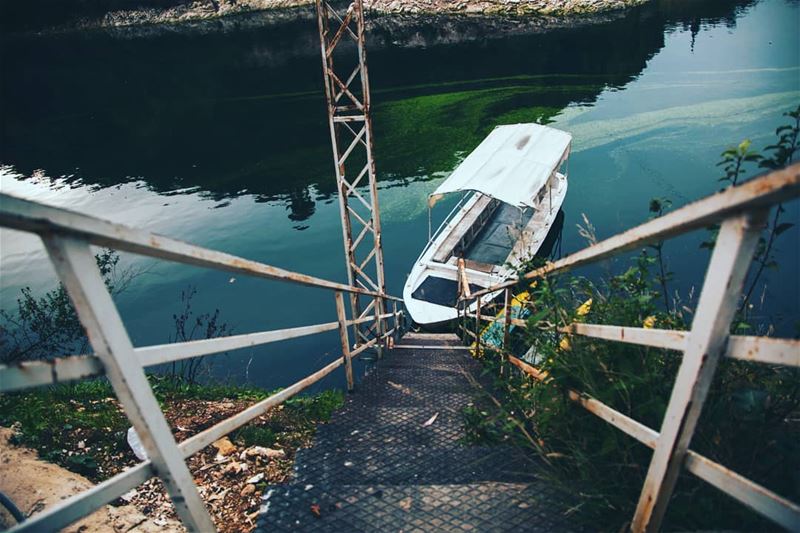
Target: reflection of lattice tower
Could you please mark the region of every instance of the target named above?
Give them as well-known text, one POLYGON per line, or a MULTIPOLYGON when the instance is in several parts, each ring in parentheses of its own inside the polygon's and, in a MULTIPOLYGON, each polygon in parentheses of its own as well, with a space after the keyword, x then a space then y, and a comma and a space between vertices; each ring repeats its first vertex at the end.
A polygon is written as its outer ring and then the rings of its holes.
MULTIPOLYGON (((365 32, 362 0, 354 0, 342 16, 325 0, 315 0, 320 34, 325 89, 341 214, 349 283, 353 286, 385 294, 384 271, 379 210, 370 115, 370 98, 365 46, 365 32)), ((351 294, 352 316, 362 318, 374 309, 378 315, 384 313, 384 302, 380 300, 351 294)), ((381 320, 357 328, 356 343, 360 344, 381 327, 381 320)))

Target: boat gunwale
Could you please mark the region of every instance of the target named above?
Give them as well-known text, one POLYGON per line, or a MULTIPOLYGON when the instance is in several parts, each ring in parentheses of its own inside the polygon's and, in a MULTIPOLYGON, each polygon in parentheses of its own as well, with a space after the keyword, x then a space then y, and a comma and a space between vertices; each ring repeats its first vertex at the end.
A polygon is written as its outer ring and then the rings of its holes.
MULTIPOLYGON (((453 217, 448 220, 452 213, 458 212, 458 206, 465 213, 468 203, 475 197, 484 193, 478 191, 469 191, 457 204, 437 230, 435 237, 428 242, 415 262, 404 286, 404 301, 407 297, 415 302, 436 308, 441 308, 441 311, 455 309, 415 298, 411 295, 421 284, 427 276, 434 275, 455 281, 458 279, 458 266, 447 262, 436 262, 431 259, 436 250, 431 250, 432 245, 439 241, 440 246, 445 242, 449 233, 440 232, 445 226, 453 224, 453 230, 457 225, 458 217, 453 217), (424 261, 425 255, 431 255, 428 259, 424 261)), ((504 267, 505 264, 493 266, 509 271, 503 275, 494 274, 466 268, 470 282, 477 285, 489 287, 499 279, 504 279, 513 274, 513 270, 504 267)), ((568 175, 554 172, 554 179, 563 180, 563 186, 558 188, 558 194, 553 199, 553 209, 548 213, 547 218, 554 217, 546 226, 545 237, 552 228, 555 217, 550 213, 557 213, 561 208, 566 197, 566 192, 568 188, 568 175)), ((453 319, 452 317, 440 321, 430 322, 418 322, 419 324, 432 327, 453 319)), ((481 299, 485 302, 496 298, 499 292, 488 294, 481 299)), ((501 202, 524 211, 524 209, 504 201, 496 199, 501 202)), ((515 244, 507 259, 514 255, 516 248, 515 244)), ((473 302, 468 311, 477 306, 477 302, 473 302)))

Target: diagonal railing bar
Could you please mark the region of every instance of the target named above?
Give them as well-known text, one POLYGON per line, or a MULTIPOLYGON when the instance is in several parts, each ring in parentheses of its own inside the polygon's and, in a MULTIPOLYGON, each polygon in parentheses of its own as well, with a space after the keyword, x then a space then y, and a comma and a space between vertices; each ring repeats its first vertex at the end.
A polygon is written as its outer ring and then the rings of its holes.
MULTIPOLYGON (((327 14, 331 16, 338 22, 340 26, 346 27, 350 36, 352 37, 354 41, 358 41, 358 35, 354 32, 352 30, 349 25, 345 25, 343 20, 336 11, 330 4, 326 2, 325 6, 327 14)), ((353 8, 348 8, 349 13, 353 8)))
POLYGON ((362 179, 369 171, 370 165, 368 161, 362 168, 356 177, 356 178, 351 181, 348 185, 348 194, 358 192, 356 190, 360 183, 362 179))
POLYGON ((562 333, 684 352, 660 432, 648 428, 591 397, 570 389, 568 396, 591 412, 654 450, 631 527, 635 533, 659 530, 679 473, 685 469, 790 531, 800 527, 800 506, 690 450, 689 446, 720 357, 796 367, 800 365, 800 340, 730 335, 730 326, 741 295, 742 287, 770 208, 774 205, 800 196, 800 163, 771 172, 686 206, 506 282, 459 297, 459 315, 463 321, 475 319, 474 329, 471 322, 462 323, 461 330, 474 340, 476 354, 485 347, 498 353, 520 370, 542 382, 549 382, 547 374, 508 353, 507 334, 501 348, 482 342, 480 321, 504 320, 506 328, 510 323, 525 327, 525 321, 481 316, 482 296, 491 299, 524 280, 565 272, 582 265, 593 263, 623 252, 719 222, 721 226, 708 267, 690 331, 674 331, 595 324, 575 323, 558 329, 562 333), (474 314, 466 312, 473 300, 477 302, 474 314))
POLYGON ((71 237, 46 236, 43 240, 56 272, 69 295, 94 351, 102 361, 109 380, 127 416, 138 434, 145 449, 165 487, 181 520, 189 531, 203 532, 214 530, 214 525, 202 501, 189 471, 179 452, 167 422, 151 389, 142 367, 136 360, 130 340, 114 303, 106 287, 88 243, 71 237))
POLYGON ((368 226, 372 227, 370 223, 370 222, 361 217, 359 213, 353 208, 348 205, 347 208, 349 214, 356 218, 356 220, 362 224, 362 226, 368 226))
POLYGON ((662 425, 659 438, 648 472, 631 528, 636 531, 655 531, 659 529, 703 406, 721 353, 727 340, 730 324, 734 316, 745 278, 768 213, 765 209, 727 219, 722 225, 716 241, 682 360, 662 425))
POLYGON ((362 111, 364 110, 364 105, 362 101, 352 93, 347 85, 339 79, 339 78, 332 69, 328 69, 328 74, 331 79, 335 84, 339 86, 340 91, 346 95, 351 101, 353 106, 355 106, 355 109, 362 111))
POLYGON ((331 56, 344 33, 349 30, 352 35, 349 25, 352 19, 353 11, 349 9, 345 17, 341 22, 340 26, 333 38, 330 41, 327 53, 328 57, 331 56))
POLYGON ((685 206, 634 228, 616 235, 564 258, 533 270, 521 276, 476 292, 471 296, 475 297, 493 293, 505 288, 511 287, 523 280, 539 278, 549 274, 563 272, 613 256, 623 252, 711 225, 738 213, 772 205, 800 194, 800 163, 796 163, 791 166, 754 179, 744 184, 729 188, 721 192, 685 206))
POLYGON ((56 234, 71 236, 85 240, 89 244, 180 263, 314 287, 375 296, 371 291, 366 291, 348 285, 294 272, 225 253, 194 245, 142 230, 77 213, 66 209, 51 207, 4 193, 0 193, 0 226, 36 233, 41 235, 56 234))
MULTIPOLYGON (((361 65, 357 65, 352 72, 348 77, 345 83, 345 85, 348 89, 352 83, 361 71, 360 66, 361 65)), ((340 91, 336 93, 334 98, 334 102, 336 105, 344 94, 344 91, 340 91)))
POLYGON ((373 250, 369 252, 369 253, 361 263, 360 262, 359 268, 362 269, 367 265, 374 256, 375 253, 374 248, 373 250))
MULTIPOLYGON (((181 520, 189 531, 214 531, 214 525, 200 497, 184 459, 318 381, 364 351, 373 347, 380 355, 387 338, 401 329, 403 312, 382 313, 375 306, 382 301, 403 302, 399 298, 274 267, 114 223, 0 193, 0 226, 38 234, 43 239, 50 258, 87 334, 96 355, 73 356, 0 366, 0 392, 101 376, 108 378, 120 403, 151 459, 87 491, 45 510, 13 528, 15 532, 58 530, 117 498, 156 474, 162 480, 181 520), (104 246, 154 258, 335 291, 337 295, 347 294, 369 296, 366 314, 354 312, 352 321, 337 310, 337 321, 326 323, 171 344, 134 348, 116 307, 103 281, 90 245, 104 246), (344 351, 342 357, 287 388, 179 444, 175 442, 144 372, 145 367, 327 332, 362 327, 377 334, 371 338, 362 333, 357 349, 344 351), (382 323, 394 319, 394 327, 385 333, 382 323)), ((350 389, 352 372, 346 372, 350 389)))
MULTIPOLYGON (((363 240, 364 237, 370 233, 372 229, 371 225, 367 225, 362 228, 359 234, 353 242, 351 249, 354 250, 358 247, 359 243, 363 240)), ((363 264, 362 267, 363 269, 363 264)))
POLYGON ((378 286, 360 266, 356 265, 351 265, 357 273, 360 274, 361 280, 366 281, 369 286, 373 288, 373 290, 377 290, 378 286))
MULTIPOLYGON (((684 462, 685 468, 691 473, 733 497, 742 503, 790 530, 800 517, 800 506, 724 467, 689 449, 684 462)), ((573 401, 608 423, 652 449, 656 448, 659 436, 658 432, 593 398, 585 393, 569 390, 567 396, 573 401)), ((535 367, 509 354, 509 362, 537 381, 547 381, 547 375, 535 367)))
POLYGON ((366 125, 364 125, 357 134, 355 138, 351 142, 348 147, 342 155, 340 159, 338 160, 340 165, 344 163, 355 148, 357 146, 358 146, 362 138, 366 132, 366 125))
MULTIPOLYGON (((223 337, 134 348, 134 353, 142 366, 146 367, 190 358, 222 353, 321 333, 337 329, 338 322, 321 324, 223 337)), ((93 355, 74 355, 54 358, 43 361, 28 361, 7 365, 0 365, 0 392, 8 392, 36 386, 49 385, 104 375, 104 368, 99 358, 93 355)), ((362 324, 375 317, 371 316, 355 320, 345 320, 345 327, 362 324)), ((364 312, 368 313, 371 309, 371 305, 364 312)), ((384 313, 383 318, 392 316, 384 313)))
POLYGON ((72 496, 62 501, 50 508, 29 517, 23 522, 6 531, 5 533, 39 533, 43 531, 59 531, 104 505, 109 504, 147 481, 155 475, 151 461, 147 460, 132 467, 85 491, 72 496))
MULTIPOLYGON (((354 137, 358 137, 360 134, 355 131, 349 124, 345 123, 342 126, 350 132, 354 137)), ((362 137, 360 141, 362 146, 366 148, 367 144, 363 137, 362 137)))
MULTIPOLYGON (((348 193, 357 198, 368 211, 372 212, 372 207, 355 188, 356 184, 349 184, 345 183, 348 190, 348 193)), ((360 179, 360 176, 355 179, 360 179)))

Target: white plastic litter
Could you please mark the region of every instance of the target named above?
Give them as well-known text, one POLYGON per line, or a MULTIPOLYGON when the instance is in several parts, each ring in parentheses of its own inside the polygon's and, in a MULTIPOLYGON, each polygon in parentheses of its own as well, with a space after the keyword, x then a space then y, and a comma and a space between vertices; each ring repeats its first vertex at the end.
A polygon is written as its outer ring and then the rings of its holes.
POLYGON ((127 433, 127 442, 137 458, 142 461, 149 459, 146 452, 137 433, 133 427, 130 427, 127 433))

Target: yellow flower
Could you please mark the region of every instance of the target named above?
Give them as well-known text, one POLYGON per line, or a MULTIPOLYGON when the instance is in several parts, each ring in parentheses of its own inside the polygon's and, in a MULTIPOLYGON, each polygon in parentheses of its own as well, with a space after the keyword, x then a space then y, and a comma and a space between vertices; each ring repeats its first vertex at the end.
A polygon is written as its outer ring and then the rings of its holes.
POLYGON ((743 154, 747 152, 747 151, 751 145, 751 141, 748 139, 744 139, 738 146, 738 148, 739 152, 743 154))
POLYGON ((646 317, 643 322, 643 327, 646 329, 651 329, 655 326, 656 322, 656 317, 652 315, 647 317, 646 317))
POLYGON ((563 351, 568 351, 571 349, 571 345, 568 337, 564 336, 559 343, 559 349, 563 351))
POLYGON ((576 312, 577 316, 584 316, 588 314, 590 312, 592 303, 593 302, 592 298, 591 298, 586 301, 580 306, 579 307, 576 312))

